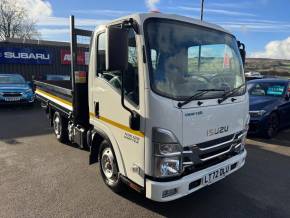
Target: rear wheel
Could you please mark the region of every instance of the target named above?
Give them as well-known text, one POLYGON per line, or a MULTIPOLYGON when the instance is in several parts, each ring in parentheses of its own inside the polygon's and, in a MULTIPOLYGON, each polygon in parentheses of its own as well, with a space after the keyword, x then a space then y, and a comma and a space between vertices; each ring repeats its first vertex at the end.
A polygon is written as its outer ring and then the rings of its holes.
POLYGON ((62 143, 66 143, 68 140, 68 123, 66 119, 62 116, 61 116, 59 112, 55 112, 53 116, 53 126, 54 132, 56 136, 57 139, 62 143))
POLYGON ((279 128, 279 118, 277 114, 277 113, 274 112, 270 114, 267 122, 267 126, 264 135, 265 133, 265 137, 269 139, 275 137, 277 135, 279 128))
POLYGON ((120 192, 124 189, 124 185, 121 180, 117 163, 111 144, 107 141, 105 140, 101 143, 99 153, 99 164, 100 172, 105 183, 105 184, 115 192, 120 192))

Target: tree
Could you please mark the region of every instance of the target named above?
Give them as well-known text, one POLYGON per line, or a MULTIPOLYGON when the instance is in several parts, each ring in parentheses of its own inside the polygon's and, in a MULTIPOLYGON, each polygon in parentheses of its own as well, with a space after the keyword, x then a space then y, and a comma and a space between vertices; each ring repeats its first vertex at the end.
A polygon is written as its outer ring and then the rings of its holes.
POLYGON ((31 18, 29 17, 28 12, 24 7, 22 7, 14 1, 12 0, 0 0, 0 40, 3 40, 7 38, 16 38, 27 39, 40 38, 40 34, 36 29, 36 25, 35 27, 36 22, 31 18))

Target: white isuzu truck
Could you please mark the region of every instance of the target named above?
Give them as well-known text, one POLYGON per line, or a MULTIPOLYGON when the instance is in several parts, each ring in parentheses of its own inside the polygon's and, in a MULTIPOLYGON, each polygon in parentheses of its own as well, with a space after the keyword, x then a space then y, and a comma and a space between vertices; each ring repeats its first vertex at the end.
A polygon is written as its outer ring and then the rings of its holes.
POLYGON ((125 184, 138 191, 144 193, 146 197, 155 201, 169 201, 180 198, 217 181, 238 170, 245 164, 246 152, 244 145, 249 123, 249 105, 244 76, 243 63, 245 59, 245 47, 230 33, 218 26, 186 17, 159 13, 132 14, 100 26, 93 32, 75 28, 73 16, 71 19, 71 38, 72 68, 71 81, 35 81, 37 99, 45 109, 58 140, 77 144, 90 150, 90 163, 98 162, 101 174, 106 184, 114 191, 121 191, 125 184), (77 58, 77 36, 90 36, 89 68, 88 72, 78 71, 77 58))

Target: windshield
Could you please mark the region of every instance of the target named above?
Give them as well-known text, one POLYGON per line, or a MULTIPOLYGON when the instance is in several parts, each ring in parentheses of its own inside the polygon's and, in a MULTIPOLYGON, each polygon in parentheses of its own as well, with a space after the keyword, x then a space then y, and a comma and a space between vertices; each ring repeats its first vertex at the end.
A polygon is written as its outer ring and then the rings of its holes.
MULTIPOLYGON (((147 46, 147 53, 149 57, 150 80, 152 89, 159 94, 170 98, 179 100, 188 98, 200 90, 209 89, 221 89, 227 91, 240 86, 244 83, 244 77, 242 63, 236 41, 234 37, 226 33, 182 22, 154 18, 146 21, 145 28, 145 34, 147 46)), ((217 98, 224 94, 224 92, 218 91, 212 91, 200 97, 203 99, 208 98, 217 98)), ((235 95, 239 95, 246 90, 243 89, 235 95)))
POLYGON ((24 84, 25 82, 24 78, 22 76, 18 75, 0 75, 0 84, 24 84))
POLYGON ((283 96, 286 89, 286 85, 285 83, 277 82, 255 82, 257 83, 252 83, 248 84, 248 91, 251 97, 252 96, 277 96, 275 97, 283 96))

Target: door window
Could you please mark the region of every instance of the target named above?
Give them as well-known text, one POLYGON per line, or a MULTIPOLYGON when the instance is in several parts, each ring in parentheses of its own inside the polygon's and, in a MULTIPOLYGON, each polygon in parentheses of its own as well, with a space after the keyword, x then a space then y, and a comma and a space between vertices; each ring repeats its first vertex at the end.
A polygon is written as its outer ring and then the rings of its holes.
MULTIPOLYGON (((125 95, 127 99, 133 103, 138 106, 139 104, 139 88, 138 67, 137 50, 136 45, 135 34, 133 29, 128 29, 128 37, 128 65, 127 69, 124 73, 124 85, 125 95)), ((120 71, 106 71, 106 33, 102 33, 98 35, 97 50, 97 72, 98 76, 104 79, 112 86, 119 91, 121 90, 122 80, 120 71)))

